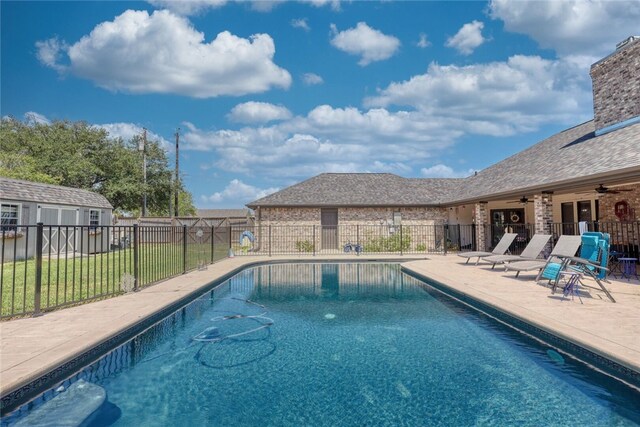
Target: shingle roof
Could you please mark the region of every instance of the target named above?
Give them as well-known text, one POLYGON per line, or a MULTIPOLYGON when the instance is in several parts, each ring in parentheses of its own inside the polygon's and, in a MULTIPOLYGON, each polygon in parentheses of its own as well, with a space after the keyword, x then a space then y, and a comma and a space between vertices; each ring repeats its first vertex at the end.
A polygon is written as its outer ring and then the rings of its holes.
POLYGON ((97 193, 85 190, 74 188, 19 180, 0 177, 0 198, 4 200, 29 201, 48 204, 82 206, 101 208, 112 209, 111 205, 105 197, 97 193))
POLYGON ((542 190, 552 190, 563 183, 583 181, 620 172, 626 174, 630 179, 640 175, 640 123, 595 137, 593 120, 554 135, 512 156, 489 167, 466 179, 459 192, 452 194, 449 201, 463 201, 533 189, 542 190))
POLYGON ((249 207, 266 206, 409 206, 432 205, 437 204, 455 190, 462 179, 427 179, 405 178, 390 173, 324 173, 248 204, 249 207))
POLYGON ((259 206, 411 206, 450 204, 493 198, 500 196, 526 195, 533 191, 553 190, 563 184, 592 181, 617 174, 630 179, 640 179, 640 122, 596 137, 592 120, 554 135, 526 149, 479 172, 475 175, 464 179, 435 179, 405 178, 392 174, 367 174, 329 173, 319 175, 248 204, 252 208, 259 206))
POLYGON ((229 218, 245 218, 251 215, 249 209, 197 209, 197 216, 201 218, 218 218, 222 219, 229 218))

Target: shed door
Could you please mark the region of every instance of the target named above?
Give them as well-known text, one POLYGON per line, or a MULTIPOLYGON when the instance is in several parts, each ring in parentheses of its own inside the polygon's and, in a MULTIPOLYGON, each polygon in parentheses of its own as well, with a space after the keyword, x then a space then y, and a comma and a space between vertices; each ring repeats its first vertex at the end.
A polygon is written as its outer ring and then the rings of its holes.
POLYGON ((42 207, 40 211, 40 221, 46 226, 54 225, 58 225, 59 212, 59 208, 42 207))
POLYGON ((321 217, 322 239, 322 249, 338 249, 338 209, 321 209, 321 217))

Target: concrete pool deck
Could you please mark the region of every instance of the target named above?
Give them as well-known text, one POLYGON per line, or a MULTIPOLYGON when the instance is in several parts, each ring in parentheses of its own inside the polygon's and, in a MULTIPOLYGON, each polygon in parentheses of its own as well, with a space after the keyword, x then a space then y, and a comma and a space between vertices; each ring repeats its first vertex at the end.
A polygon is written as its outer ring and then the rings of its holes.
MULTIPOLYGON (((146 318, 180 300, 207 287, 212 282, 246 265, 258 262, 283 261, 304 261, 309 262, 329 260, 353 261, 374 260, 398 260, 399 256, 336 256, 235 257, 209 265, 207 270, 191 272, 126 295, 51 312, 40 317, 17 319, 0 323, 0 394, 3 396, 14 391, 146 318)), ((428 260, 416 260, 410 256, 403 257, 404 267, 481 301, 615 361, 640 373, 640 285, 639 281, 614 280, 609 287, 618 303, 614 304, 607 300, 602 292, 592 289, 582 297, 584 305, 577 300, 561 300, 559 295, 551 295, 548 289, 533 282, 533 275, 524 275, 516 280, 513 274, 483 266, 463 265, 464 260, 454 255, 442 256, 430 255, 428 260)))

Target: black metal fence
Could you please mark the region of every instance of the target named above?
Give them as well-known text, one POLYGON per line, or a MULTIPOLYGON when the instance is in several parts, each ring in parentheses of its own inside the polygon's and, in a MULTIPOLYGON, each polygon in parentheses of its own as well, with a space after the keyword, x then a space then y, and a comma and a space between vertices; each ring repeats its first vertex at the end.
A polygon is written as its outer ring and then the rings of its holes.
POLYGON ((236 255, 292 255, 341 254, 346 253, 357 254, 361 253, 392 254, 439 254, 464 250, 473 250, 475 246, 475 225, 444 225, 345 225, 331 226, 309 225, 273 225, 246 227, 231 227, 231 248, 236 255))
MULTIPOLYGON (((17 226, 0 231, 2 263, 0 269, 0 318, 34 314, 72 304, 113 296, 191 271, 228 256, 231 249, 235 255, 267 255, 384 254, 444 254, 478 249, 476 242, 483 237, 485 250, 491 250, 507 231, 518 234, 509 251, 513 254, 520 254, 536 231, 532 224, 474 225, 342 225, 330 227, 314 225, 231 226, 227 227, 173 226, 47 226, 39 225, 17 226)), ((583 230, 605 232, 611 234, 611 249, 627 256, 640 258, 640 221, 625 223, 611 223, 595 222, 583 224, 583 230)), ((550 224, 553 236, 549 250, 561 234, 580 234, 580 225, 573 224, 550 224)))
POLYGON ((4 318, 39 313, 68 305, 112 296, 142 288, 151 284, 207 265, 228 255, 230 231, 229 227, 145 226, 48 226, 39 225, 17 226, 1 231, 0 255, 2 259, 0 270, 0 318, 4 318))
MULTIPOLYGON (((584 222, 582 226, 583 231, 593 231, 607 233, 611 236, 610 250, 616 252, 621 256, 640 258, 640 221, 626 222, 599 222, 584 222)), ((578 235, 581 231, 581 227, 580 223, 552 223, 551 227, 554 242, 560 235, 578 235)))

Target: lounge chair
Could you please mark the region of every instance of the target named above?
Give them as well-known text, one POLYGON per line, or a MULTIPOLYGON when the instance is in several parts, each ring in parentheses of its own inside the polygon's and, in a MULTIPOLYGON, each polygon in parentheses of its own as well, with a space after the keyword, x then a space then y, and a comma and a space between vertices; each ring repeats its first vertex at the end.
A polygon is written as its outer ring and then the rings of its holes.
POLYGON ((505 264, 505 270, 511 270, 516 271, 516 278, 523 271, 529 271, 540 270, 535 280, 539 280, 543 275, 550 280, 555 280, 559 271, 563 261, 557 257, 561 256, 568 257, 575 255, 579 248, 581 243, 581 236, 565 235, 561 235, 547 260, 533 260, 512 262, 505 264))
MULTIPOLYGON (((590 277, 595 281, 611 301, 615 303, 616 301, 604 285, 601 280, 606 278, 609 257, 610 235, 606 233, 592 232, 587 232, 582 234, 582 244, 579 257, 560 257, 562 261, 560 270, 574 271, 590 277)), ((558 287, 559 277, 556 277, 553 281, 552 292, 558 287)))
POLYGON ((482 260, 492 263, 492 269, 498 264, 502 264, 510 262, 519 261, 536 260, 544 248, 551 237, 550 235, 540 234, 535 234, 520 255, 493 255, 483 258, 482 260))
POLYGON ((508 249, 512 243, 515 239, 517 235, 516 233, 505 233, 501 239, 495 247, 492 252, 477 251, 471 252, 459 253, 458 256, 462 257, 467 258, 466 265, 471 258, 477 257, 476 266, 481 258, 486 257, 493 255, 503 255, 508 249))

